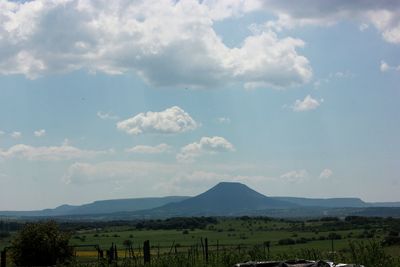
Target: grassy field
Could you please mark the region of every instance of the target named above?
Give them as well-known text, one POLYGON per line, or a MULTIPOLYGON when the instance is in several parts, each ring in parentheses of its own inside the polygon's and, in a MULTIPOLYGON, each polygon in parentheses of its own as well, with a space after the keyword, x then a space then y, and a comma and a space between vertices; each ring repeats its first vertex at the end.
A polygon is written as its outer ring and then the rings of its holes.
MULTIPOLYGON (((331 255, 332 245, 336 254, 349 254, 349 243, 354 241, 367 243, 371 241, 381 242, 387 234, 389 228, 398 225, 397 221, 388 224, 382 221, 372 221, 364 224, 352 223, 344 223, 340 221, 298 221, 276 220, 261 218, 220 218, 214 223, 208 224, 201 228, 179 227, 175 229, 149 229, 145 226, 140 228, 133 226, 110 226, 99 228, 76 229, 71 236, 70 244, 75 246, 90 245, 97 245, 102 249, 107 251, 114 243, 117 247, 119 256, 123 258, 126 254, 124 241, 128 240, 132 242, 135 255, 141 257, 144 240, 150 240, 151 250, 151 255, 162 255, 170 253, 179 253, 187 255, 188 251, 196 247, 201 250, 207 237, 210 253, 215 253, 227 250, 239 254, 244 251, 258 248, 261 252, 257 255, 268 256, 268 242, 271 256, 283 255, 297 255, 302 250, 317 251, 325 255, 331 255)), ((76 247, 76 255, 82 259, 94 259, 98 256, 95 247, 76 247)), ((400 245, 384 246, 384 251, 395 258, 400 258, 400 245)), ((8 245, 12 235, 11 237, 0 239, 0 249, 8 245)))

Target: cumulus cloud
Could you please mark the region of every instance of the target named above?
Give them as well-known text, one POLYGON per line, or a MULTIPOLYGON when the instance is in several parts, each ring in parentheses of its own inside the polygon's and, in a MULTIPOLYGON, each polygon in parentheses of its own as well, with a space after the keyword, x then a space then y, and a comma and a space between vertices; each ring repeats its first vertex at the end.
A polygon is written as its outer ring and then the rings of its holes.
POLYGON ((124 150, 127 152, 133 153, 148 154, 158 154, 165 153, 170 151, 172 147, 164 143, 154 146, 140 145, 138 145, 131 148, 124 150))
POLYGON ((307 170, 303 169, 301 170, 294 170, 281 175, 280 177, 288 182, 293 183, 301 183, 305 181, 309 178, 309 174, 307 170))
POLYGON ((319 176, 320 178, 325 179, 329 178, 333 175, 333 171, 330 169, 326 169, 322 170, 322 171, 319 176))
POLYGON ((17 131, 13 131, 15 132, 10 133, 10 135, 12 138, 17 139, 21 137, 22 135, 22 133, 17 131))
POLYGON ((150 111, 145 113, 140 113, 133 117, 119 122, 117 124, 118 129, 132 135, 136 135, 146 133, 153 133, 170 134, 181 133, 192 130, 196 129, 199 125, 190 115, 178 106, 174 106, 163 111, 159 112, 154 112, 150 111))
POLYGON ((109 153, 111 151, 104 151, 84 150, 65 144, 58 146, 48 146, 36 147, 28 145, 22 144, 18 144, 11 147, 7 150, 0 150, 0 159, 23 159, 33 161, 52 161, 69 160, 83 158, 91 158, 109 153))
POLYGON ((246 88, 261 87, 281 88, 304 84, 311 79, 312 70, 306 57, 299 54, 297 50, 305 45, 302 40, 289 37, 280 38, 270 29, 248 35, 239 46, 228 47, 213 29, 213 22, 259 9, 261 5, 259 1, 242 1, 238 0, 226 1, 199 1, 195 0, 179 1, 165 0, 159 1, 151 0, 127 1, 121 0, 111 1, 87 1, 69 0, 63 1, 36 0, 32 1, 0 1, 0 52, 0 73, 4 75, 22 74, 31 79, 53 73, 63 73, 83 69, 93 73, 101 72, 113 75, 128 73, 135 73, 154 86, 174 86, 200 88, 206 88, 235 83, 243 84, 246 88))
POLYGON ((233 145, 223 137, 215 136, 213 137, 202 137, 199 142, 195 142, 182 147, 180 152, 177 156, 177 160, 183 162, 192 162, 196 158, 204 154, 213 154, 221 152, 231 152, 236 150, 233 145))
POLYGON ((315 109, 319 107, 321 102, 323 102, 323 100, 320 100, 320 103, 318 100, 314 99, 309 95, 308 95, 302 100, 296 100, 292 107, 293 110, 297 112, 299 112, 311 110, 315 109))
POLYGON ((113 113, 107 112, 98 111, 96 115, 101 119, 104 120, 118 120, 119 118, 118 116, 111 114, 113 113))
POLYGON ((46 131, 45 129, 42 129, 34 131, 34 135, 37 137, 42 137, 46 135, 46 131))
POLYGON ((371 24, 380 31, 384 40, 391 43, 400 44, 400 2, 389 0, 373 1, 357 0, 353 1, 339 0, 324 1, 314 0, 299 0, 294 2, 285 0, 263 0, 262 3, 264 10, 271 12, 277 16, 277 20, 266 22, 265 27, 280 30, 287 28, 291 28, 310 25, 325 26, 329 26, 344 20, 354 21, 362 25, 360 29, 365 30, 368 24, 371 24))

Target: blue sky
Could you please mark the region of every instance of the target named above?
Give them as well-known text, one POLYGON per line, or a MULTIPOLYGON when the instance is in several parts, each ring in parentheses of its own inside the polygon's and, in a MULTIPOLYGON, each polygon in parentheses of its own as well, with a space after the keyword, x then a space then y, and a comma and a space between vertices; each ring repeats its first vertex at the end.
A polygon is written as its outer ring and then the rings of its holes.
POLYGON ((262 193, 273 196, 336 197, 353 196, 368 201, 399 201, 400 179, 400 126, 399 91, 400 75, 400 5, 394 1, 315 1, 311 3, 272 0, 264 1, 139 1, 61 1, 40 0, 24 2, 2 1, 0 7, 0 210, 18 210, 54 207, 61 204, 79 204, 101 199, 175 195, 195 195, 222 181, 237 181, 245 183, 262 193))

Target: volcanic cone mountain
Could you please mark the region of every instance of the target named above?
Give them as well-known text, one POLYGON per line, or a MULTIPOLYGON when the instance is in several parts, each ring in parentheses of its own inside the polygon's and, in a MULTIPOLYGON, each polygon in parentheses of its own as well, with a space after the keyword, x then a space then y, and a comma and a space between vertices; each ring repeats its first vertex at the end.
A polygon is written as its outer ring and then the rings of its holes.
POLYGON ((292 208, 297 206, 296 204, 271 198, 257 192, 243 184, 235 182, 221 182, 207 191, 194 197, 184 200, 180 202, 170 203, 162 207, 154 209, 158 212, 163 213, 171 213, 177 215, 183 214, 188 215, 233 215, 243 213, 247 211, 253 211, 267 209, 271 209, 292 208))

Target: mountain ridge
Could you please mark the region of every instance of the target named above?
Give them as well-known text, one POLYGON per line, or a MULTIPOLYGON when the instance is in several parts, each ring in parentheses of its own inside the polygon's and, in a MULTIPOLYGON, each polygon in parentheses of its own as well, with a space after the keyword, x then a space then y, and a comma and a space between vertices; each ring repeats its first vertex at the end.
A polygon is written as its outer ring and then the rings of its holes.
POLYGON ((400 202, 373 202, 371 203, 365 202, 359 198, 312 198, 290 197, 268 197, 250 188, 244 184, 236 182, 221 182, 208 190, 193 197, 180 196, 138 198, 113 199, 109 200, 100 200, 81 205, 71 205, 65 204, 52 209, 48 209, 29 211, 0 211, 0 216, 32 217, 80 216, 101 215, 104 217, 114 214, 121 214, 121 216, 162 216, 166 217, 177 216, 230 216, 252 214, 279 214, 284 215, 285 211, 302 209, 308 212, 312 209, 321 211, 321 214, 325 214, 324 209, 339 209, 344 208, 357 209, 382 207, 395 208, 400 207, 400 202))

